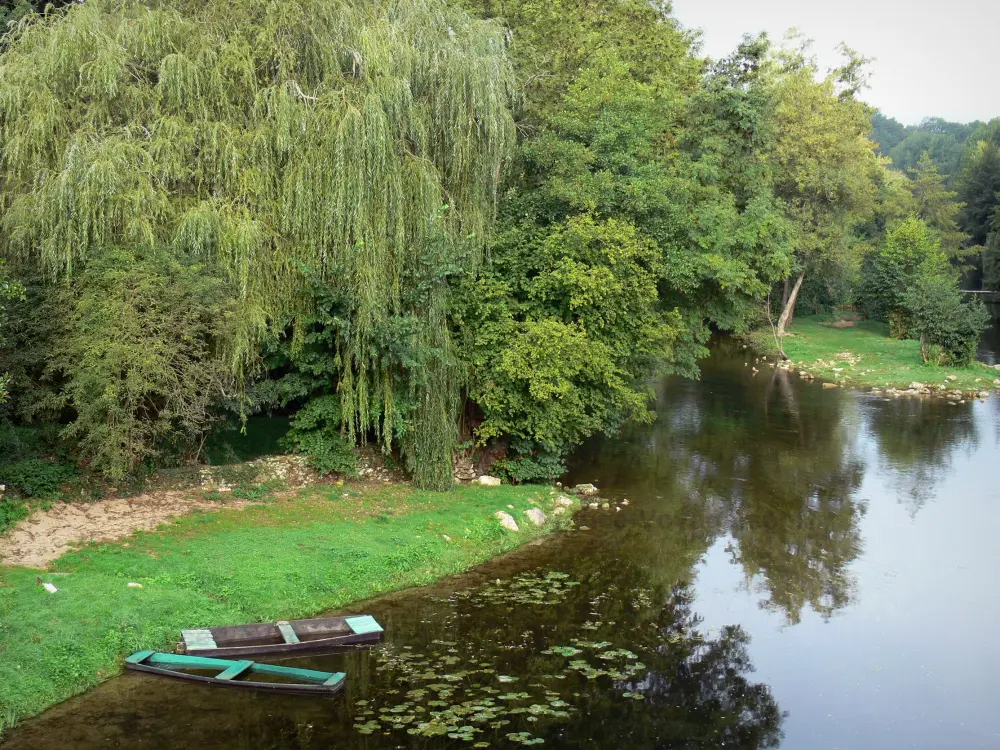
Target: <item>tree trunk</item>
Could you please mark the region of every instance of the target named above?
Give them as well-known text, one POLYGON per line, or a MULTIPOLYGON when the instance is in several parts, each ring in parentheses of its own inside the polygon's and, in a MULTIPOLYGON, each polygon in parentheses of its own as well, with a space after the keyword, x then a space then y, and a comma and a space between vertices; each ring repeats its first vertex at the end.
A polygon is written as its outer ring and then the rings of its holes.
POLYGON ((784 280, 783 294, 782 299, 781 306, 783 311, 787 303, 790 295, 791 289, 791 282, 789 277, 784 280))
POLYGON ((804 279, 804 270, 799 275, 789 295, 777 325, 777 335, 779 338, 785 335, 785 330, 787 326, 791 321, 799 292, 804 279))

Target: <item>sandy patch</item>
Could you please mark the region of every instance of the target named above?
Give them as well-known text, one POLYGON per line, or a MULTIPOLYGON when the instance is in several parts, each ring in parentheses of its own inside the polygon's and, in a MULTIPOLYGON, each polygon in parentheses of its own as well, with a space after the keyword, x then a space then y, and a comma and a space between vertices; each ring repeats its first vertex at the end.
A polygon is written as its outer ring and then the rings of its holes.
POLYGON ((103 500, 90 503, 54 504, 50 510, 36 512, 16 525, 12 531, 0 538, 0 564, 42 568, 62 555, 85 542, 120 540, 139 530, 151 530, 175 517, 200 509, 244 508, 251 503, 233 498, 224 505, 178 491, 156 493, 124 499, 103 500))

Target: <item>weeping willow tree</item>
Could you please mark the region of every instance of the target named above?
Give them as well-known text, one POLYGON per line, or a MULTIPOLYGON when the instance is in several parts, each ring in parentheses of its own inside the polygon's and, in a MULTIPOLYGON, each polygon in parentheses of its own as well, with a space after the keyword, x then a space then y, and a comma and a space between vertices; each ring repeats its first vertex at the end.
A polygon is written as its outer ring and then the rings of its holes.
MULTIPOLYGON (((459 371, 451 352, 443 278, 426 267, 436 248, 481 247, 491 222, 501 170, 515 139, 510 107, 514 82, 501 29, 436 0, 89 0, 43 17, 30 16, 15 26, 0 60, 0 242, 5 253, 36 263, 55 278, 71 277, 104 247, 166 248, 180 256, 205 258, 224 268, 238 294, 240 314, 224 355, 241 379, 251 375, 261 340, 310 307, 302 275, 318 275, 350 299, 350 322, 336 344, 341 367, 338 383, 346 432, 356 440, 374 432, 386 447, 398 435, 419 483, 437 486, 449 483, 459 371), (419 371, 403 367, 380 347, 379 333, 397 315, 418 320, 413 336, 429 351, 419 371), (411 405, 405 418, 399 412, 402 400, 411 405)), ((478 253, 462 250, 462 263, 474 267, 478 253)))

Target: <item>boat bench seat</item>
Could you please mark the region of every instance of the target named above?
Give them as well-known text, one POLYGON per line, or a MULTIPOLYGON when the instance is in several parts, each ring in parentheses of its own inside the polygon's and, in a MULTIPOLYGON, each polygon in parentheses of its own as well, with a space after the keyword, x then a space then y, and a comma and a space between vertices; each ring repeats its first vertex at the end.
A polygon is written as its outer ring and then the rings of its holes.
POLYGON ((291 644, 295 644, 301 642, 291 625, 288 621, 280 621, 276 623, 286 643, 291 644))
POLYGON ((213 649, 217 648, 217 644, 210 629, 183 629, 182 635, 186 648, 191 649, 213 649))

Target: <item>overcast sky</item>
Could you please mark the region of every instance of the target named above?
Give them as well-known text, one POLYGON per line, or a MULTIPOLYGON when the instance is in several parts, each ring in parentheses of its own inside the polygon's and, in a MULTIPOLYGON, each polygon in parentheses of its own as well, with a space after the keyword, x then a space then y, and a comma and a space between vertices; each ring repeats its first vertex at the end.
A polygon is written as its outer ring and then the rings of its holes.
POLYGON ((714 58, 725 56, 735 48, 744 33, 766 31, 774 41, 782 40, 787 29, 794 26, 815 42, 815 52, 825 70, 838 60, 834 49, 842 41, 866 56, 877 58, 871 67, 871 87, 862 98, 905 124, 912 124, 929 115, 956 121, 988 120, 1000 114, 1000 0, 769 0, 673 0, 675 14, 684 27, 702 29, 704 53, 714 58))

